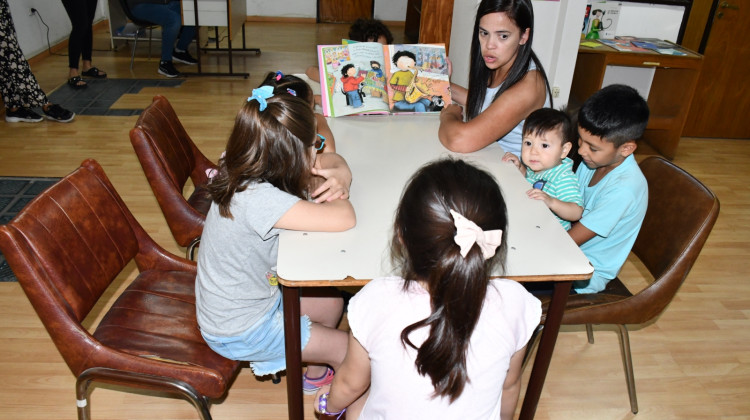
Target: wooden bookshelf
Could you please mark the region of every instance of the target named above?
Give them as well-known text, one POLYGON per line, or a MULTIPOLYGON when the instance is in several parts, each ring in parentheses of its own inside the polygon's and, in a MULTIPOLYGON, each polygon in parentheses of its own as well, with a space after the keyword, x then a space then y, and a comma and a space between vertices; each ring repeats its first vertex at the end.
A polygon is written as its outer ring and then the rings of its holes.
POLYGON ((580 106, 588 97, 601 88, 607 66, 615 66, 655 68, 654 76, 647 99, 650 110, 650 119, 642 141, 646 143, 658 153, 670 159, 674 158, 695 90, 704 58, 699 54, 678 46, 674 46, 688 54, 681 56, 660 54, 656 52, 621 52, 603 45, 597 48, 579 47, 571 89, 570 102, 572 106, 580 106))

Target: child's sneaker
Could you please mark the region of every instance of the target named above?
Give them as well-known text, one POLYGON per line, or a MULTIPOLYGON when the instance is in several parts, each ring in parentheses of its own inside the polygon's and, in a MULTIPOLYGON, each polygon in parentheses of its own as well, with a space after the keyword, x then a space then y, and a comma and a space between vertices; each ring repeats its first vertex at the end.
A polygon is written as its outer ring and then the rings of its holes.
POLYGON ((6 122, 12 123, 21 122, 27 122, 34 123, 42 121, 43 117, 38 114, 31 109, 23 107, 19 107, 17 110, 13 111, 10 108, 6 108, 5 118, 6 122))
POLYGON ((63 123, 71 122, 75 117, 75 113, 65 109, 60 106, 56 104, 49 104, 46 109, 42 108, 44 114, 47 119, 63 123))
POLYGON ((303 376, 303 382, 302 386, 304 394, 314 394, 323 386, 331 384, 333 380, 334 376, 334 372, 331 368, 327 368, 326 372, 323 376, 319 378, 315 378, 311 379, 305 373, 303 376))
POLYGON ((172 55, 172 60, 181 63, 191 65, 195 65, 198 61, 190 55, 189 51, 179 51, 176 49, 174 49, 172 55))
POLYGON ((180 76, 182 74, 178 71, 177 71, 172 62, 173 61, 161 61, 158 68, 158 73, 170 78, 172 78, 180 76))

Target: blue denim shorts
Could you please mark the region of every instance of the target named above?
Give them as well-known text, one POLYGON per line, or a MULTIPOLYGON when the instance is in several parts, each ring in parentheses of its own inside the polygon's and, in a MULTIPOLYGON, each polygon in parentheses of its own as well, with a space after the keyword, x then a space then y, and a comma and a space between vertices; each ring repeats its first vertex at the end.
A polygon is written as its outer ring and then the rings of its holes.
MULTIPOLYGON (((272 309, 250 328, 238 336, 229 337, 215 336, 204 332, 200 332, 209 347, 217 353, 229 359, 236 360, 249 361, 253 373, 258 376, 273 374, 286 369, 283 307, 280 293, 272 309)), ((302 315, 300 319, 301 339, 301 349, 304 349, 310 338, 311 322, 307 315, 302 315)))

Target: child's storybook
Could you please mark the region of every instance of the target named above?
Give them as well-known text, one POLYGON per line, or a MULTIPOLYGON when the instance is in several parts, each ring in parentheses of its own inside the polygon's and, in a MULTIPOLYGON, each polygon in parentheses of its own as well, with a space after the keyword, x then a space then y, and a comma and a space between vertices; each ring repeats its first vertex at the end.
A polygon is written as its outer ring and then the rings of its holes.
POLYGON ((374 42, 362 42, 339 45, 318 45, 318 55, 321 86, 321 100, 324 115, 334 117, 361 114, 385 114, 431 112, 438 112, 445 106, 451 103, 450 85, 444 44, 404 44, 384 45, 374 42))

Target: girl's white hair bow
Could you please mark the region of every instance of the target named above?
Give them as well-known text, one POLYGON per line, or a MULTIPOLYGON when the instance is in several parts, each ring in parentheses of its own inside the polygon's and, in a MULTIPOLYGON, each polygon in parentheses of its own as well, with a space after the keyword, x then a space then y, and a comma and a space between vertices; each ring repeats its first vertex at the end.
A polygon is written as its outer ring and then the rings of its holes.
POLYGON ((453 217, 457 232, 454 238, 455 243, 459 246, 461 255, 465 258, 472 246, 476 243, 480 248, 485 260, 489 259, 494 256, 497 248, 501 244, 502 238, 502 230, 498 229, 494 230, 483 231, 479 226, 459 213, 451 209, 450 212, 453 217))

